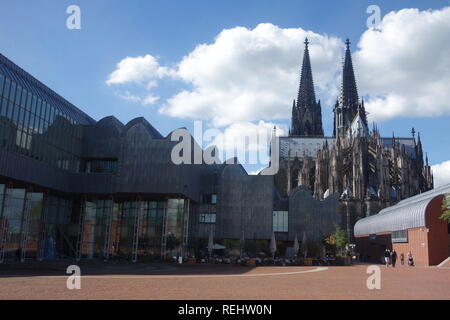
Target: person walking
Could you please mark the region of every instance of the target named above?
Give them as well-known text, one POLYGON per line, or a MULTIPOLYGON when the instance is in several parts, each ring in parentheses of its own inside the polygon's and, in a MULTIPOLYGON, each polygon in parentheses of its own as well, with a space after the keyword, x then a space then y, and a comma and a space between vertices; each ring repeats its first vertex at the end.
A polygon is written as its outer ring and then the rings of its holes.
POLYGON ((392 267, 396 268, 395 267, 397 258, 397 254, 395 250, 396 249, 393 249, 390 256, 392 267))
POLYGON ((386 249, 384 253, 384 258, 386 266, 387 267, 389 266, 390 262, 390 253, 389 249, 386 249))
POLYGON ((408 265, 410 266, 414 266, 414 262, 412 253, 411 252, 410 250, 408 253, 408 265))
POLYGON ((400 257, 401 265, 404 265, 404 253, 401 253, 400 257))

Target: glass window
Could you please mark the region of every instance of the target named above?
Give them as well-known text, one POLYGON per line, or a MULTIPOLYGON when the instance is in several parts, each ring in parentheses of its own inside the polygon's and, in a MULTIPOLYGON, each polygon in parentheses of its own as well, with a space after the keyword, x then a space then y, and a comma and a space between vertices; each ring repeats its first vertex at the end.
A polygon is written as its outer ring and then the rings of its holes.
POLYGON ((8 107, 8 100, 4 98, 2 98, 1 101, 1 106, 0 115, 2 116, 6 116, 8 107))
POLYGON ((24 87, 22 90, 21 101, 20 103, 22 107, 26 108, 27 104, 27 101, 28 93, 24 87))
POLYGON ((1 73, 0 76, 0 95, 2 95, 4 82, 5 79, 3 75, 1 73))
POLYGON ((288 211, 273 211, 273 232, 288 232, 288 211))
POLYGON ((45 121, 48 122, 49 122, 50 115, 50 111, 48 106, 46 102, 44 100, 42 105, 43 111, 43 116, 42 116, 45 121))
MULTIPOLYGON (((33 98, 31 93, 27 93, 26 109, 30 111, 32 110, 32 106, 33 98)), ((34 113, 34 110, 33 111, 34 113)))
POLYGON ((37 101, 36 96, 32 96, 31 103, 31 112, 35 114, 39 114, 38 111, 37 105, 37 101))
POLYGON ((19 105, 21 104, 22 88, 20 85, 18 85, 16 91, 15 102, 18 106, 19 105))
POLYGON ((11 82, 7 77, 5 80, 5 84, 3 90, 3 97, 6 97, 4 98, 9 99, 10 86, 11 82))
POLYGON ((21 240, 21 229, 23 217, 23 213, 25 197, 25 189, 11 189, 7 188, 4 203, 4 207, 3 218, 5 222, 5 231, 4 238, 5 242, 4 247, 5 258, 10 259, 16 259, 19 255, 18 256, 21 240))
POLYGON ((199 216, 199 222, 202 223, 216 223, 216 214, 214 213, 201 213, 199 216))
POLYGON ((10 90, 9 99, 10 101, 14 101, 15 98, 16 84, 15 82, 11 81, 11 85, 10 90))
POLYGON ((8 103, 7 118, 9 118, 11 121, 13 118, 14 106, 13 102, 9 101, 8 103))
POLYGON ((202 203, 205 204, 216 204, 217 202, 217 195, 215 194, 203 194, 202 197, 202 203))
POLYGON ((16 109, 18 109, 18 117, 13 120, 16 120, 18 124, 19 123, 23 124, 25 111, 23 108, 19 107, 16 104, 16 109))
POLYGON ((42 100, 39 97, 37 105, 37 115, 42 118, 45 118, 45 108, 42 100))
POLYGON ((13 109, 13 115, 12 120, 16 122, 16 124, 19 118, 20 107, 14 106, 14 105, 11 101, 10 105, 13 109))
POLYGON ((408 230, 401 230, 397 231, 393 231, 391 236, 392 240, 392 243, 407 243, 408 241, 408 230))
POLYGON ((55 118, 55 109, 49 105, 48 106, 50 110, 50 117, 49 119, 50 123, 54 123, 53 122, 55 118))
POLYGON ((84 172, 89 173, 115 173, 117 170, 117 159, 91 159, 85 161, 85 168, 84 172))
MULTIPOLYGON (((29 121, 30 123, 30 112, 28 111, 24 111, 24 116, 23 123, 26 128, 30 126, 29 121)), ((32 124, 31 125, 32 127, 32 124)))

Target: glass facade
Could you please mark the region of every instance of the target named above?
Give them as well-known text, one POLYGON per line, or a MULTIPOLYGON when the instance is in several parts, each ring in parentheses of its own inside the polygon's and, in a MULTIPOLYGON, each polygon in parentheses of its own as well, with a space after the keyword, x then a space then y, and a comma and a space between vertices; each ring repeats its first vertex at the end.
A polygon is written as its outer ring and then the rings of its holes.
POLYGON ((29 191, 19 188, 9 188, 0 183, 0 261, 48 260, 69 258, 90 259, 123 259, 132 260, 159 259, 163 252, 168 256, 175 256, 182 253, 183 238, 187 232, 184 222, 185 203, 184 199, 164 199, 144 201, 138 199, 131 201, 121 201, 110 199, 82 197, 71 199, 29 191))
POLYGON ((80 159, 82 132, 82 125, 92 124, 94 121, 66 101, 38 82, 19 68, 0 55, 0 148, 17 152, 30 157, 41 160, 60 168, 76 172, 80 170, 80 159))
POLYGON ((273 232, 288 232, 288 211, 273 211, 273 232))
POLYGON ((40 255, 39 260, 49 259, 48 260, 54 259, 74 258, 75 256, 78 232, 77 223, 79 219, 80 211, 80 205, 78 201, 49 195, 44 197, 44 207, 41 225, 40 255))
POLYGON ((43 193, 39 193, 27 192, 23 189, 7 188, 3 185, 0 185, 0 198, 1 202, 0 217, 0 261, 12 259, 23 261, 29 258, 36 258, 38 254, 39 235, 42 212, 43 193))
POLYGON ((143 212, 142 219, 140 224, 139 239, 138 251, 140 255, 144 256, 153 257, 159 256, 161 251, 161 242, 163 227, 163 220, 165 212, 166 205, 166 201, 151 201, 147 202, 143 202, 143 212))

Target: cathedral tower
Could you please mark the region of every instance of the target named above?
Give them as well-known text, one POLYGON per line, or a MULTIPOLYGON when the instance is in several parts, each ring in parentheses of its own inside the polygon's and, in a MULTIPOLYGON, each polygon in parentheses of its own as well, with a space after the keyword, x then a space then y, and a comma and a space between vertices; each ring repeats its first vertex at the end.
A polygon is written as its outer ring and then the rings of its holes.
POLYGON ((290 135, 295 136, 316 136, 323 137, 324 135, 322 125, 322 118, 320 101, 316 102, 311 66, 308 47, 308 39, 306 38, 304 43, 305 45, 302 68, 301 71, 300 84, 296 103, 294 102, 292 112, 292 121, 290 135))
POLYGON ((363 103, 359 103, 358 93, 356 83, 352 61, 350 47, 350 42, 348 38, 345 43, 346 45, 345 57, 343 67, 341 88, 340 95, 335 105, 334 112, 334 136, 344 136, 348 130, 356 116, 359 114, 362 121, 367 128, 367 123, 366 114, 363 103))

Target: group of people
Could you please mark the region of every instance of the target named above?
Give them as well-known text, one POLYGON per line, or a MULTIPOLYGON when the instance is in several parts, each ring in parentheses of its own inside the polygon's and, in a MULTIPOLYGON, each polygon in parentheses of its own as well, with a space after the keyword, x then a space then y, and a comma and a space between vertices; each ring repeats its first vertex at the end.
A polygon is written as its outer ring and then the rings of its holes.
MULTIPOLYGON (((397 259, 397 254, 394 248, 391 252, 389 249, 386 249, 384 253, 384 262, 387 268, 390 264, 393 267, 395 267, 397 259)), ((414 262, 412 254, 410 250, 407 255, 408 263, 409 266, 414 266, 414 262)), ((400 259, 401 265, 404 265, 404 261, 405 257, 403 253, 400 254, 400 259)))

